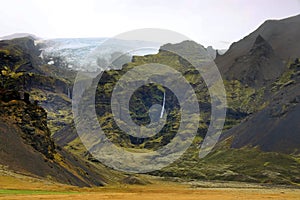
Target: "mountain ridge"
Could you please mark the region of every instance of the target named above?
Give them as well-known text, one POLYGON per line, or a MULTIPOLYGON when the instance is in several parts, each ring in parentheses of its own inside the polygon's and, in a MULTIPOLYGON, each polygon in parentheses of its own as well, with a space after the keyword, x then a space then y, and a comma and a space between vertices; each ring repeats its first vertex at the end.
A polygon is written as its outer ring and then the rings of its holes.
POLYGON ((300 15, 296 15, 285 19, 277 20, 268 20, 261 25, 254 31, 247 36, 237 42, 234 42, 226 52, 226 53, 217 57, 216 62, 220 70, 223 74, 227 73, 229 67, 233 64, 235 59, 248 53, 256 38, 260 35, 272 46, 276 55, 281 55, 278 57, 287 63, 290 58, 297 58, 300 53, 296 42, 300 40, 299 31, 300 33, 300 27, 296 25, 298 24, 300 19, 300 15))

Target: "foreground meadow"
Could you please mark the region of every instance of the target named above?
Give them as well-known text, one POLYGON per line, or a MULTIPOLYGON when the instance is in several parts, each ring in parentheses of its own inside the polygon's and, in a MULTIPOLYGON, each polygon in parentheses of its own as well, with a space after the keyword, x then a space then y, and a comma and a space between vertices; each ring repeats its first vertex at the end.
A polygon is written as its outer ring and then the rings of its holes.
POLYGON ((300 190, 296 188, 274 187, 267 187, 253 184, 225 182, 198 182, 190 183, 165 181, 160 179, 150 177, 152 184, 146 185, 131 185, 119 184, 96 188, 81 188, 64 185, 42 180, 19 175, 17 176, 12 176, 2 175, 0 178, 0 199, 11 200, 38 200, 36 199, 51 200, 61 199, 68 200, 95 199, 122 200, 141 200, 139 199, 148 200, 158 199, 169 200, 199 200, 203 199, 208 200, 223 199, 221 200, 266 199, 280 199, 284 200, 289 199, 300 199, 300 190))

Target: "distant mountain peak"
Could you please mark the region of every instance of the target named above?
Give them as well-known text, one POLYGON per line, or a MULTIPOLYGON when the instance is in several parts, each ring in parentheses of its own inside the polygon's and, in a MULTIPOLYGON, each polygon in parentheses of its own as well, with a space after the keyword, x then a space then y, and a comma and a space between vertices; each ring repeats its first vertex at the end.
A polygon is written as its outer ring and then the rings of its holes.
POLYGON ((15 33, 13 34, 1 37, 0 36, 0 40, 10 40, 18 38, 22 38, 27 37, 33 40, 37 40, 40 39, 40 38, 32 34, 26 33, 15 33))
POLYGON ((259 34, 256 39, 254 43, 254 44, 258 44, 265 43, 266 42, 264 38, 259 34))
POLYGON ((186 40, 179 43, 173 44, 169 43, 162 46, 161 46, 159 51, 166 51, 175 52, 180 54, 180 56, 185 56, 189 57, 192 56, 202 58, 207 58, 214 59, 216 56, 216 50, 214 49, 210 46, 206 48, 202 45, 195 42, 195 41, 190 40, 186 40))
POLYGON ((252 55, 256 54, 256 56, 258 56, 269 57, 267 56, 274 53, 272 46, 260 35, 258 35, 251 49, 250 50, 250 55, 252 55))
POLYGON ((300 39, 300 15, 289 17, 289 18, 278 20, 267 20, 261 25, 253 32, 239 41, 232 44, 227 52, 223 55, 217 57, 216 62, 219 68, 222 73, 230 73, 229 71, 236 60, 240 57, 247 55, 251 49, 257 49, 257 46, 261 46, 260 43, 265 44, 262 46, 266 47, 270 45, 275 55, 280 59, 286 62, 290 59, 299 57, 300 53, 299 43, 300 39))
POLYGON ((275 53, 271 45, 259 34, 255 39, 253 44, 248 53, 247 53, 236 58, 230 68, 226 73, 227 78, 239 80, 243 83, 249 85, 253 87, 260 87, 273 81, 277 78, 283 73, 284 69, 284 65, 280 59, 275 53))

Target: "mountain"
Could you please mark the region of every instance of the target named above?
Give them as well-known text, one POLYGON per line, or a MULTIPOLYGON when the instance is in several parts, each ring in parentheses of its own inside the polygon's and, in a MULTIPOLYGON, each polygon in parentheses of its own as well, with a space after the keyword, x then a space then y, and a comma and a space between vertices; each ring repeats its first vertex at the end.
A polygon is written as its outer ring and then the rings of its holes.
POLYGON ((228 137, 232 137, 232 142, 231 146, 234 148, 251 147, 257 147, 263 151, 268 151, 285 153, 290 154, 299 154, 300 148, 300 136, 299 132, 300 128, 298 121, 300 113, 300 65, 297 59, 294 64, 293 62, 288 71, 280 78, 275 82, 272 85, 273 92, 270 92, 271 97, 267 98, 270 102, 267 107, 251 116, 237 126, 224 133, 228 137), (277 90, 278 84, 281 89, 277 90))
POLYGON ((34 40, 40 39, 38 37, 32 34, 26 33, 15 33, 13 34, 1 37, 0 36, 0 40, 10 40, 18 38, 21 38, 28 37, 34 40))
MULTIPOLYGON (((299 163, 298 159, 300 146, 299 124, 297 121, 299 117, 300 65, 299 66, 300 49, 299 45, 300 21, 300 15, 286 19, 268 21, 263 24, 255 31, 241 40, 233 44, 225 54, 217 57, 216 62, 225 80, 225 85, 228 96, 227 96, 229 107, 237 92, 231 93, 230 90, 240 84, 245 86, 244 91, 244 98, 247 88, 251 88, 257 90, 253 94, 247 97, 246 94, 246 100, 254 99, 261 102, 261 107, 243 118, 239 124, 235 125, 223 132, 220 140, 214 151, 200 162, 195 159, 199 166, 186 173, 192 173, 191 176, 202 176, 207 178, 207 173, 204 169, 213 163, 223 170, 211 170, 220 178, 238 180, 246 179, 249 181, 254 181, 258 179, 263 182, 286 182, 295 184, 299 182, 299 170, 297 170, 299 163), (226 85, 226 81, 230 81, 232 85, 226 85)), ((178 175, 177 169, 176 165, 164 170, 158 174, 171 172, 178 175)), ((185 161, 187 166, 193 167, 191 158, 190 161, 185 161)), ((254 103, 249 102, 245 105, 238 103, 241 107, 246 107, 254 103)), ((185 166, 178 163, 181 168, 185 166)))
POLYGON ((1 69, 5 66, 17 72, 25 71, 28 72, 30 71, 41 74, 40 66, 41 64, 41 60, 37 58, 40 53, 39 49, 35 47, 34 41, 31 37, 30 39, 25 37, 26 38, 19 38, 12 40, 4 40, 0 41, 0 46, 1 50, 0 55, 1 61, 1 69))
MULTIPOLYGON (((231 73, 236 74, 236 70, 238 70, 239 66, 240 59, 248 55, 254 44, 258 37, 262 38, 272 47, 274 55, 271 56, 279 57, 275 59, 281 59, 285 66, 289 61, 299 57, 300 52, 298 43, 300 39, 300 35, 299 34, 300 30, 299 23, 300 19, 300 15, 292 17, 280 20, 269 20, 264 23, 256 30, 250 34, 239 41, 232 44, 229 49, 226 53, 217 57, 216 62, 220 70, 225 77, 230 77, 231 73)), ((270 63, 265 63, 266 65, 273 64, 271 60, 270 63)), ((239 75, 241 78, 244 74, 240 73, 239 75)))
POLYGON ((18 92, 12 91, 1 90, 0 99, 0 105, 1 109, 0 118, 0 139, 1 157, 0 164, 6 166, 11 170, 17 171, 23 173, 45 178, 55 181, 67 184, 82 186, 101 185, 105 184, 105 179, 98 173, 96 169, 91 166, 87 166, 85 162, 62 149, 58 148, 50 137, 50 132, 47 126, 47 115, 44 109, 34 103, 30 103, 27 99, 23 99, 18 92))
POLYGON ((16 172, 57 182, 79 186, 100 186, 109 183, 121 182, 126 176, 120 173, 107 168, 100 164, 96 165, 59 147, 51 136, 52 132, 72 122, 68 117, 71 116, 70 99, 68 92, 71 87, 70 82, 74 76, 74 72, 67 69, 54 67, 55 66, 45 64, 43 60, 38 56, 40 51, 31 38, 19 38, 17 39, 0 41, 0 111, 0 150, 1 158, 0 165, 16 172))
MULTIPOLYGON (((224 79, 228 103, 228 110, 222 139, 213 151, 206 157, 200 160, 198 156, 199 148, 206 133, 210 118, 210 101, 207 88, 201 77, 186 60, 171 52, 177 50, 184 56, 197 60, 206 58, 204 47, 192 41, 186 41, 176 44, 166 44, 161 47, 158 54, 143 56, 134 56, 131 62, 124 65, 122 69, 105 71, 102 75, 96 91, 96 110, 100 125, 111 142, 120 147, 135 150, 156 150, 168 144, 173 138, 179 125, 177 106, 179 105, 171 91, 154 84, 139 88, 131 98, 131 110, 133 119, 137 123, 146 125, 150 123, 148 110, 152 104, 162 102, 164 91, 166 95, 166 111, 168 115, 166 125, 162 131, 152 137, 140 139, 126 134, 116 125, 111 112, 111 95, 116 83, 126 72, 137 66, 148 63, 158 63, 171 66, 181 73, 192 86, 198 96, 201 113, 201 117, 196 138, 191 146, 181 158, 169 166, 151 173, 153 175, 177 177, 189 179, 224 180, 244 181, 279 184, 299 184, 300 170, 292 170, 286 166, 291 166, 296 169, 300 166, 299 160, 291 154, 298 145, 298 140, 293 141, 289 140, 297 133, 297 125, 295 125, 295 131, 291 136, 274 138, 275 143, 270 142, 274 132, 270 129, 269 135, 261 141, 262 147, 269 145, 272 149, 261 148, 257 145, 250 145, 252 141, 248 140, 249 132, 239 135, 243 130, 233 131, 248 120, 267 109, 275 96, 271 93, 277 93, 280 107, 282 102, 280 94, 289 87, 293 88, 298 80, 296 76, 298 67, 294 64, 286 68, 281 65, 281 61, 275 54, 269 43, 259 35, 244 60, 240 60, 240 67, 244 64, 249 68, 248 79, 244 79, 244 76, 238 77, 234 80, 224 79), (265 86, 261 87, 253 81, 257 79, 251 80, 251 74, 264 73, 260 80, 265 86), (265 81, 270 69, 275 70, 275 75, 265 81), (279 148, 282 139, 287 139, 289 143, 279 148), (258 67, 252 68, 251 63, 256 63, 258 67), (234 142, 243 141, 240 146, 234 142), (273 66, 268 65, 273 62, 273 66), (289 144, 291 148, 286 148, 289 144), (268 70, 264 69, 265 65, 268 70)), ((84 155, 81 149, 83 145, 77 138, 75 129, 72 125, 55 133, 54 137, 60 145, 79 155, 84 155)), ((255 139, 265 133, 265 129, 257 132, 249 128, 255 139)), ((260 119, 262 124, 253 127, 264 127, 266 121, 260 119)), ((297 86, 290 95, 291 100, 297 90, 297 86)), ((295 101, 290 108, 284 107, 288 111, 293 109, 295 101)), ((165 74, 162 69, 160 75, 165 74)), ((283 119, 282 124, 286 123, 283 119)), ((89 156, 90 160, 94 159, 89 156)))
MULTIPOLYGON (((300 181, 299 160, 300 139, 298 118, 299 120, 300 68, 299 59, 294 60, 278 78, 262 87, 255 89, 250 86, 243 86, 243 76, 234 81, 225 80, 224 83, 227 91, 228 109, 235 109, 248 110, 248 106, 254 106, 254 102, 261 101, 260 105, 257 110, 245 115, 240 115, 238 123, 231 124, 234 118, 227 114, 225 128, 218 143, 212 152, 203 159, 199 159, 198 154, 199 144, 194 143, 181 158, 167 167, 151 173, 154 175, 176 177, 181 177, 189 179, 222 180, 228 180, 280 184, 289 184, 298 185, 300 181), (247 93, 252 90, 256 91, 249 95, 247 93), (247 103, 243 104, 244 98, 247 103), (249 102, 252 98, 253 102, 249 102)), ((255 68, 260 72, 263 70, 255 68)))
MULTIPOLYGON (((187 178, 204 179, 235 180, 267 183, 288 184, 299 184, 299 168, 299 123, 297 122, 299 115, 299 65, 300 49, 298 44, 299 38, 300 17, 296 16, 287 19, 276 21, 267 21, 257 30, 238 42, 234 43, 224 55, 217 55, 216 62, 224 78, 228 104, 228 113, 223 133, 220 141, 213 151, 205 158, 199 160, 197 153, 207 127, 209 123, 208 118, 202 118, 204 123, 199 126, 197 138, 186 154, 174 163, 167 167, 151 174, 163 176, 177 176, 187 178)), ((195 75, 182 59, 178 61, 175 55, 162 50, 156 55, 141 57, 134 57, 133 61, 121 70, 126 71, 128 66, 135 66, 153 61, 172 66, 185 75, 195 75)), ((165 135, 154 139, 159 139, 160 144, 154 144, 147 139, 135 143, 121 134, 122 141, 126 141, 124 145, 113 135, 112 141, 117 141, 126 147, 134 148, 131 144, 146 146, 151 149, 166 142, 170 135, 165 135)), ((181 43, 164 45, 161 49, 168 47, 178 49, 186 54, 200 53, 201 45, 186 41, 181 43)), ((115 71, 110 71, 102 83, 108 82, 110 84, 125 72, 115 71), (110 76, 115 77, 110 80, 110 76)), ((198 103, 209 106, 209 98, 196 87, 195 91, 203 101, 198 103)), ((187 80, 197 86, 202 85, 199 77, 194 78, 184 76, 187 80)), ((109 88, 114 86, 103 84, 109 94, 109 88)), ((139 105, 135 104, 136 110, 142 110, 139 105)), ((204 109, 204 117, 210 112, 204 109)), ((99 107, 104 113, 105 107, 99 107)), ((143 93, 150 93, 144 89, 143 93)), ((106 118, 99 117, 100 121, 106 118)), ((146 101, 141 99, 136 102, 146 101)), ((176 122, 172 121, 169 125, 176 122)))
POLYGON ((224 77, 241 81, 244 84, 255 87, 259 87, 264 94, 264 108, 248 117, 237 126, 224 133, 224 138, 232 138, 231 147, 235 148, 250 147, 257 147, 263 151, 284 153, 291 154, 298 154, 300 149, 299 142, 299 126, 297 120, 299 113, 299 93, 300 89, 299 74, 299 66, 300 48, 297 44, 300 39, 299 35, 300 15, 296 16, 281 20, 270 20, 265 22, 255 31, 248 36, 238 42, 233 44, 227 52, 223 56, 219 56, 216 61, 220 70, 224 72, 224 77))
MULTIPOLYGON (((68 94, 72 89, 72 81, 76 75, 74 71, 53 65, 49 65, 42 60, 39 56, 41 52, 38 46, 35 45, 35 41, 30 38, 16 38, 18 39, 0 41, 0 66, 2 82, 2 87, 19 91, 20 90, 24 90, 30 93, 32 102, 36 100, 48 111, 48 125, 51 130, 52 122, 51 118, 56 119, 62 115, 59 110, 60 110, 64 104, 67 111, 69 109, 69 117, 71 114, 71 108, 66 108, 72 105, 68 94)), ((60 119, 61 126, 70 119, 65 116, 60 119)))
POLYGON ((229 69, 229 70, 225 75, 228 79, 233 80, 238 80, 245 84, 255 87, 261 87, 276 80, 283 72, 285 70, 285 66, 283 62, 279 57, 275 55, 274 51, 270 44, 259 34, 253 45, 247 54, 236 58, 235 61, 229 69))

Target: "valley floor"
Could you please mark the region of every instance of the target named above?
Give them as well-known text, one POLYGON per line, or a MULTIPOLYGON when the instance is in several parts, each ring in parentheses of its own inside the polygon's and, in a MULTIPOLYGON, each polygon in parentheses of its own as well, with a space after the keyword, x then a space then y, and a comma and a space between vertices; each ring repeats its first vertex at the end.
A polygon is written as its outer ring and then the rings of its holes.
POLYGON ((119 190, 103 189, 102 191, 84 192, 80 192, 72 194, 20 194, 16 195, 8 194, 0 194, 0 199, 11 200, 28 199, 32 200, 39 199, 51 200, 58 199, 70 200, 91 199, 112 199, 119 200, 123 199, 127 200, 151 200, 156 199, 171 200, 202 200, 200 199, 213 200, 220 199, 224 200, 261 199, 280 199, 284 200, 291 199, 300 199, 300 191, 291 189, 236 189, 228 188, 224 189, 220 188, 208 189, 193 189, 181 187, 159 187, 155 188, 146 186, 145 187, 141 187, 119 190))
POLYGON ((155 177, 146 177, 153 183, 148 185, 132 185, 116 184, 104 187, 90 188, 81 188, 60 184, 47 180, 43 180, 16 173, 5 171, 5 173, 0 173, 0 199, 11 200, 38 200, 36 199, 51 200, 61 199, 68 200, 95 199, 108 200, 154 200, 158 199, 169 200, 202 200, 200 199, 211 200, 219 199, 226 200, 268 199, 285 199, 300 199, 300 189, 293 188, 279 187, 270 188, 261 185, 233 182, 191 182, 187 183, 166 181, 155 177))

